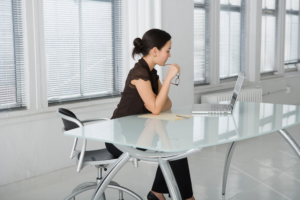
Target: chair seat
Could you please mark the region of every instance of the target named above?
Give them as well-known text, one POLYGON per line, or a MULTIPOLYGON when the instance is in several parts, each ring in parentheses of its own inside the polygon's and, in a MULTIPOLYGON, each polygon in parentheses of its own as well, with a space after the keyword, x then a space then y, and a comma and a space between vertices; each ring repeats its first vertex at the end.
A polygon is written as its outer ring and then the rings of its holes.
MULTIPOLYGON (((98 150, 86 151, 84 155, 83 162, 89 162, 98 161, 102 161, 116 159, 115 155, 114 157, 111 153, 109 153, 107 149, 100 149, 98 150)), ((77 156, 77 159, 79 159, 81 154, 80 152, 77 156)))

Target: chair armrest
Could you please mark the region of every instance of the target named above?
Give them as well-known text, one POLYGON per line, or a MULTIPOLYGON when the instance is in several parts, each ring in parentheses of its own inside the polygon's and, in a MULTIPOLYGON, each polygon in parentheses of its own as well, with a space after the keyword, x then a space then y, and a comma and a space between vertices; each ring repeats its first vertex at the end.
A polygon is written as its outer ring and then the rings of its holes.
POLYGON ((85 123, 91 122, 103 120, 111 120, 108 118, 96 118, 94 119, 87 119, 80 122, 85 123))

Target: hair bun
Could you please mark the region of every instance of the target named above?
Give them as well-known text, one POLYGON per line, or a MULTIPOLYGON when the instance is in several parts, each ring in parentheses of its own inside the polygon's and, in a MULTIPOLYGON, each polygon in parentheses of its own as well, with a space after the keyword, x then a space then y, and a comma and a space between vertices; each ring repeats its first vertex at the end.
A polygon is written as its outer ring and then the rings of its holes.
POLYGON ((133 42, 134 46, 138 48, 138 49, 142 49, 143 46, 141 38, 137 37, 139 38, 136 38, 133 42))

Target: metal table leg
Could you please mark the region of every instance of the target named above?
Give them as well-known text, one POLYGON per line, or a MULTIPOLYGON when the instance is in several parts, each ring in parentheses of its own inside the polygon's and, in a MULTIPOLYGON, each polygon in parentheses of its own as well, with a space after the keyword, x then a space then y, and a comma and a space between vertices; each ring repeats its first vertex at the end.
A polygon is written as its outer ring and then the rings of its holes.
POLYGON ((169 190, 171 196, 173 200, 182 200, 180 192, 178 186, 171 168, 169 163, 168 161, 161 158, 159 158, 159 164, 163 174, 169 190))
MULTIPOLYGON (((225 164, 224 166, 223 177, 222 194, 225 195, 227 179, 231 160, 234 151, 235 145, 236 147, 236 142, 232 142, 228 147, 226 155, 225 164)), ((300 148, 298 144, 297 143, 288 132, 284 129, 280 130, 278 130, 278 131, 283 138, 285 139, 295 152, 299 158, 300 160, 300 148)))
POLYGON ((223 174, 222 190, 222 194, 225 195, 227 181, 228 173, 232 157, 236 144, 236 142, 231 142, 233 143, 229 144, 226 155, 223 174))
MULTIPOLYGON (((185 151, 181 152, 147 152, 141 151, 131 147, 125 146, 115 145, 120 151, 128 153, 131 156, 137 159, 152 162, 158 162, 160 166, 167 184, 169 191, 173 200, 182 200, 181 195, 176 182, 175 178, 168 162, 186 158, 199 152, 203 149, 202 148, 198 148, 185 151)), ((98 192, 97 196, 98 198, 101 194, 102 193, 98 192)), ((97 200, 99 200, 95 198, 91 199, 97 200)), ((94 194, 93 197, 95 196, 94 194)))
POLYGON ((289 144, 295 152, 299 158, 300 160, 300 148, 298 144, 297 143, 285 129, 280 130, 278 131, 282 136, 289 144))

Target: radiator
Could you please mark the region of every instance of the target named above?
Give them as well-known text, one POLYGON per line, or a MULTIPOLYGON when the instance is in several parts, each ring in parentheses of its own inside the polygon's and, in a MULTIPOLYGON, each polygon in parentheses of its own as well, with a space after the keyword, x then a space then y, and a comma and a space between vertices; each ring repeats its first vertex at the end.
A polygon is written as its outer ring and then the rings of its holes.
MULTIPOLYGON (((262 102, 262 89, 260 88, 255 88, 253 89, 242 89, 239 95, 238 100, 238 101, 249 102, 262 102)), ((222 93, 218 93, 203 95, 201 97, 201 103, 214 103, 224 101, 229 101, 231 100, 233 91, 229 91, 231 92, 222 93)))

